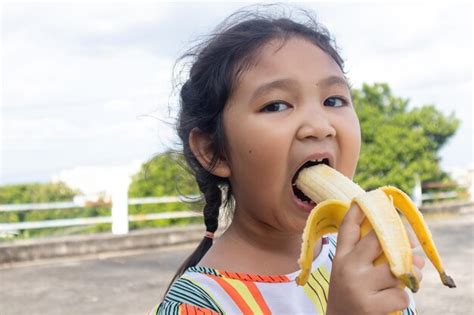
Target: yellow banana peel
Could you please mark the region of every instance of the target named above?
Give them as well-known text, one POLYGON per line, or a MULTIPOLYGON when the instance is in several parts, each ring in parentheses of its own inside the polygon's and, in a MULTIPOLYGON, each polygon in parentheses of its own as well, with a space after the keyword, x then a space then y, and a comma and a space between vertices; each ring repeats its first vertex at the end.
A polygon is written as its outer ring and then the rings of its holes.
POLYGON ((451 288, 456 287, 453 279, 446 274, 440 257, 430 233, 421 213, 407 195, 396 187, 386 186, 372 191, 366 192, 348 178, 334 169, 323 164, 319 164, 302 170, 296 181, 296 186, 317 204, 308 217, 303 234, 303 240, 301 254, 299 260, 301 271, 296 280, 298 285, 304 285, 308 279, 313 258, 313 249, 316 241, 325 234, 337 232, 344 217, 352 204, 357 204, 364 213, 366 217, 361 225, 361 238, 373 229, 383 250, 382 255, 375 260, 374 264, 388 262, 393 275, 400 279, 404 285, 415 293, 419 288, 419 281, 414 274, 412 251, 407 233, 396 208, 403 214, 413 229, 425 253, 438 272, 442 283, 451 288))

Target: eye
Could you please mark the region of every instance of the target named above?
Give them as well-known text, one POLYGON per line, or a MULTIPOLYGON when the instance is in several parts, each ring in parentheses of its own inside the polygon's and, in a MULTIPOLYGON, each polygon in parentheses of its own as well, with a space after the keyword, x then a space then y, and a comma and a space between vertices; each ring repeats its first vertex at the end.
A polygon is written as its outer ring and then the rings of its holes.
POLYGON ((279 112, 288 109, 290 106, 287 104, 283 102, 275 101, 277 102, 273 102, 266 105, 261 109, 261 112, 279 112))
POLYGON ((335 107, 341 107, 347 105, 348 102, 347 101, 345 98, 337 96, 327 98, 324 102, 325 107, 326 106, 335 107))

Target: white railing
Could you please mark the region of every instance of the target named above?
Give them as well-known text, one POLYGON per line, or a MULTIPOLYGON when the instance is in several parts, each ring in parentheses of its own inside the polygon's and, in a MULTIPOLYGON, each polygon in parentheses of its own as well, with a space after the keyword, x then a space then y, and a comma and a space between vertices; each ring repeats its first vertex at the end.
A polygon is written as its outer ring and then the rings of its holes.
MULTIPOLYGON (((463 195, 455 191, 444 191, 440 190, 435 192, 423 193, 422 190, 422 184, 417 176, 415 179, 415 186, 412 192, 411 196, 413 200, 418 207, 422 206, 423 202, 428 201, 436 200, 459 199, 463 195)), ((474 201, 471 191, 471 202, 474 201)))
POLYGON ((33 210, 40 210, 63 209, 68 209, 73 208, 84 207, 84 204, 79 203, 72 201, 74 202, 60 202, 42 203, 20 204, 14 204, 0 205, 0 212, 13 212, 33 210))
MULTIPOLYGON (((21 230, 48 228, 65 227, 88 225, 94 225, 104 223, 112 223, 112 232, 115 234, 124 234, 128 233, 128 226, 129 222, 134 222, 152 220, 172 219, 198 217, 202 216, 202 214, 194 211, 179 211, 155 213, 128 215, 128 205, 155 204, 161 204, 183 202, 183 198, 172 196, 164 197, 127 198, 125 204, 118 207, 117 202, 112 203, 112 216, 89 217, 65 219, 4 223, 0 223, 0 235, 7 234, 21 230), (117 214, 117 208, 126 213, 117 214), (114 208, 116 214, 114 217, 114 208)), ((41 203, 5 205, 0 205, 0 212, 15 212, 35 210, 46 210, 84 208, 85 202, 63 202, 41 203)))
MULTIPOLYGON (((22 222, 0 223, 0 235, 14 233, 19 230, 65 227, 88 225, 94 225, 104 223, 111 223, 112 227, 112 233, 117 234, 126 234, 129 230, 129 222, 152 220, 171 219, 198 217, 202 216, 202 213, 191 211, 181 211, 128 215, 128 206, 131 205, 171 203, 182 202, 182 198, 174 196, 137 198, 128 198, 128 181, 124 181, 112 191, 112 201, 111 216, 89 217, 35 221, 22 222)), ((20 211, 64 209, 82 208, 88 206, 86 201, 72 201, 70 202, 36 203, 28 204, 18 204, 0 205, 0 212, 16 212, 20 211)), ((412 194, 413 201, 421 208, 423 201, 455 198, 459 195, 455 192, 422 193, 421 183, 418 179, 412 194)), ((198 196, 191 196, 193 199, 198 196)))

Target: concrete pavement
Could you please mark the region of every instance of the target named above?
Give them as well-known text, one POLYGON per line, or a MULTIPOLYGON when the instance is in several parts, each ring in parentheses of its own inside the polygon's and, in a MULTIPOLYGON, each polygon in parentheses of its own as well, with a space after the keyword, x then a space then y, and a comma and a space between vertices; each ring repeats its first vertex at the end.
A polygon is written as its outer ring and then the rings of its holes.
MULTIPOLYGON (((0 268, 0 315, 27 314, 146 314, 158 302, 177 266, 194 247, 194 245, 181 245, 173 247, 149 250, 132 251, 75 258, 60 259, 31 263, 23 263, 12 266, 0 268)), ((424 278, 421 289, 415 296, 420 314, 473 314, 474 304, 473 269, 474 249, 473 244, 474 214, 451 217, 442 217, 428 221, 448 272, 455 280, 458 287, 454 289, 448 289, 441 284, 433 267, 428 262, 424 270, 424 278)))

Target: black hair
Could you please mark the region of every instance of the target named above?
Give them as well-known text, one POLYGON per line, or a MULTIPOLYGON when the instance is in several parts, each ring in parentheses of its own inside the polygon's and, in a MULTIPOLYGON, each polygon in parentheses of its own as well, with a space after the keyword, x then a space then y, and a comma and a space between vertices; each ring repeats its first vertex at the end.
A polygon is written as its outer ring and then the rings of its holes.
MULTIPOLYGON (((214 233, 217 229, 220 209, 232 205, 232 188, 227 178, 216 176, 210 172, 221 158, 225 158, 226 146, 222 117, 224 107, 238 81, 240 75, 255 63, 260 49, 271 40, 281 40, 283 45, 286 40, 295 37, 303 38, 316 45, 334 59, 344 73, 344 63, 338 52, 334 41, 325 27, 318 23, 312 13, 306 10, 279 4, 246 7, 229 16, 208 38, 192 48, 179 58, 177 63, 190 59, 191 68, 180 90, 180 110, 177 119, 177 129, 183 148, 183 153, 190 171, 195 177, 200 190, 205 198, 205 204, 203 212, 206 231, 214 233), (207 169, 200 164, 190 149, 189 136, 194 127, 205 133, 211 138, 213 155, 210 165, 207 169), (291 16, 291 12, 284 12, 287 8, 302 15, 305 21, 299 22, 291 16)), ((182 264, 171 282, 168 291, 176 278, 183 274, 188 267, 196 265, 212 245, 212 239, 205 236, 196 249, 182 264)))

